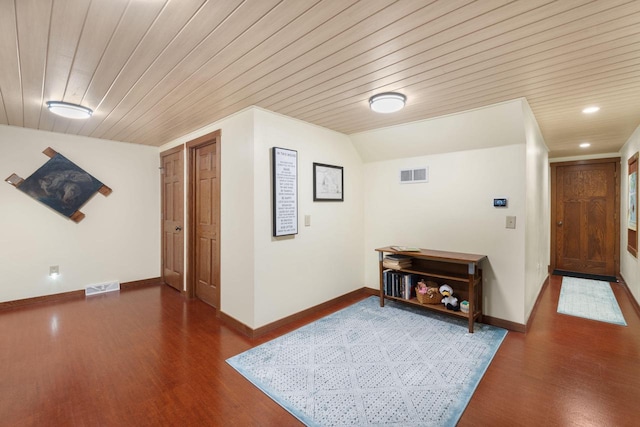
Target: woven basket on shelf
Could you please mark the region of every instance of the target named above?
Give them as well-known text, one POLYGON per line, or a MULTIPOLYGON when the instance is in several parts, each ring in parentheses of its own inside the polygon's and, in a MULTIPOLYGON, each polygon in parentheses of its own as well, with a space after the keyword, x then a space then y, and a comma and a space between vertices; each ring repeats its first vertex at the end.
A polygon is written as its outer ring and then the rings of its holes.
POLYGON ((427 287, 428 291, 424 295, 418 292, 419 287, 416 287, 416 296, 418 300, 421 304, 437 304, 441 303, 442 297, 440 293, 436 283, 431 281, 427 282, 427 287))

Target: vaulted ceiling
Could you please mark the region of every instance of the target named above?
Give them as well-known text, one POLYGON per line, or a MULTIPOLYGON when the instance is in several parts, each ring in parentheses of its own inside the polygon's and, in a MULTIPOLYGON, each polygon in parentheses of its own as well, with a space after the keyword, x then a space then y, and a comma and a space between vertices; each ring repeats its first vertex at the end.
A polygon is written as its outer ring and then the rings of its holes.
POLYGON ((158 146, 249 106, 254 105, 348 134, 448 114, 522 97, 527 98, 553 156, 617 152, 640 122, 640 1, 531 0, 513 1, 485 0, 360 0, 0 0, 0 124, 46 130, 158 146), (407 107, 399 113, 384 116, 368 110, 368 97, 383 91, 399 91, 408 97, 407 107), (55 117, 44 106, 47 100, 62 100, 87 106, 95 111, 90 120, 80 121, 55 117), (602 108, 597 114, 585 115, 580 111, 591 104, 602 108), (591 142, 589 150, 578 149, 579 142, 591 142))

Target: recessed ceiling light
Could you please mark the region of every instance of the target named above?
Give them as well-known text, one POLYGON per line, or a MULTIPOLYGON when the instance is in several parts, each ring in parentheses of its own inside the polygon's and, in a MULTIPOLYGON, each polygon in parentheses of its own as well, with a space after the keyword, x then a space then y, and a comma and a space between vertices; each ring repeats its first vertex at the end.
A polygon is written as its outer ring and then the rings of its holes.
POLYGON ((587 142, 586 142, 579 144, 579 147, 582 148, 587 148, 591 146, 591 144, 587 142))
POLYGON ((371 110, 375 112, 382 113, 391 113, 396 112, 402 109, 405 105, 406 100, 406 96, 399 93, 389 92, 373 95, 369 100, 371 110))
POLYGON ((586 114, 591 114, 596 112, 600 110, 600 107, 595 106, 591 106, 583 109, 582 112, 586 114))
POLYGON ((54 114, 67 118, 74 119, 86 119, 90 118, 93 112, 92 110, 86 107, 79 105, 65 102, 61 101, 46 101, 47 108, 54 114))

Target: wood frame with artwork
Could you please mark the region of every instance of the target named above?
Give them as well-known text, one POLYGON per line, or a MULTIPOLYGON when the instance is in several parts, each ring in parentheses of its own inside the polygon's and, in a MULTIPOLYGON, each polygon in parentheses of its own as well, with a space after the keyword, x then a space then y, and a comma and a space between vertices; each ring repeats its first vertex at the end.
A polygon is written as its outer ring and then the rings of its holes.
POLYGON ((48 146, 43 152, 50 159, 25 180, 14 173, 4 180, 31 197, 78 224, 86 215, 79 210, 96 192, 106 196, 110 195, 113 190, 71 161, 48 146))
POLYGON ((637 257, 638 249, 637 219, 638 197, 638 165, 639 153, 637 152, 628 159, 628 189, 627 234, 627 250, 635 257, 637 257))
POLYGON ((340 202, 344 201, 344 180, 343 167, 313 162, 313 201, 331 201, 340 202))

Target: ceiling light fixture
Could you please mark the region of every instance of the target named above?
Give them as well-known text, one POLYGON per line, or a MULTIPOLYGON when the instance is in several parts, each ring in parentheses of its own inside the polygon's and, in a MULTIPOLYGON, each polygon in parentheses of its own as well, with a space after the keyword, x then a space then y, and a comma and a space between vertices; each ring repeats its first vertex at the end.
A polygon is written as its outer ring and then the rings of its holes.
POLYGON ((591 146, 591 144, 587 142, 586 142, 579 144, 579 147, 582 148, 587 148, 591 146))
POLYGON ((591 114, 596 112, 600 110, 600 107, 595 106, 591 106, 583 109, 582 112, 586 114, 591 114))
POLYGON ((47 108, 54 114, 67 118, 74 119, 86 119, 90 118, 93 113, 91 109, 80 105, 69 103, 61 101, 46 101, 47 108))
POLYGON ((389 92, 373 95, 369 100, 370 107, 374 112, 381 113, 391 113, 396 112, 402 109, 405 105, 406 100, 406 96, 399 93, 389 92))

